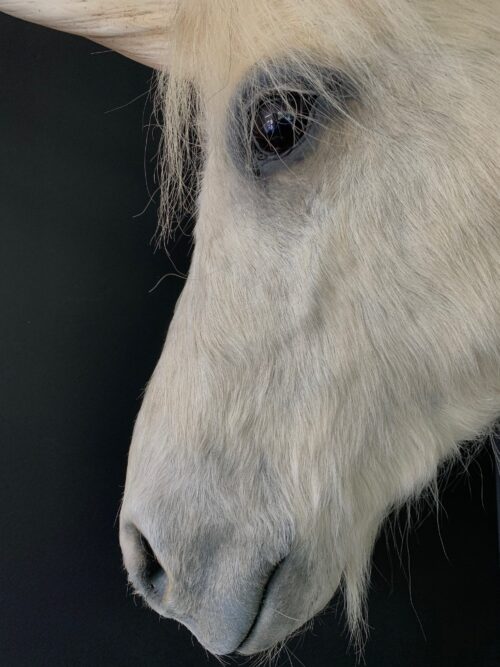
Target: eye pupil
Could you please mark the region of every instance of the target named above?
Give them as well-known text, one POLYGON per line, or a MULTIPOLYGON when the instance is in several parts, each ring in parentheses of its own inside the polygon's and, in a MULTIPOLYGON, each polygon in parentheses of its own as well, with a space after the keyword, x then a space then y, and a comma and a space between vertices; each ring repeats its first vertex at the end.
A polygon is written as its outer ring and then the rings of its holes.
POLYGON ((255 147, 262 157, 273 155, 282 156, 291 151, 302 138, 305 133, 314 99, 313 95, 303 95, 299 93, 291 92, 283 95, 276 95, 268 96, 261 100, 256 110, 252 128, 252 138, 255 147))

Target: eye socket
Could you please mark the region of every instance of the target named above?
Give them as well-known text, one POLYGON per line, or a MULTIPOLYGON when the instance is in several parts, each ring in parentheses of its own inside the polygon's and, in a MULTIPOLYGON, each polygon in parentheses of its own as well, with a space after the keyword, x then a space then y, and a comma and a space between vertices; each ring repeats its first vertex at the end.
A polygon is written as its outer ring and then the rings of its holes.
POLYGON ((318 145, 323 132, 330 127, 348 106, 350 100, 358 98, 357 90, 347 74, 339 71, 321 67, 311 63, 307 71, 301 67, 298 72, 286 62, 279 64, 256 65, 235 92, 231 106, 227 134, 229 152, 236 166, 245 177, 255 177, 267 183, 267 179, 283 169, 287 171, 294 165, 306 159, 318 145))
POLYGON ((316 95, 292 91, 281 94, 275 93, 263 96, 253 108, 250 117, 250 128, 252 144, 252 151, 256 159, 260 161, 275 158, 281 158, 292 152, 305 136, 316 100, 316 95))

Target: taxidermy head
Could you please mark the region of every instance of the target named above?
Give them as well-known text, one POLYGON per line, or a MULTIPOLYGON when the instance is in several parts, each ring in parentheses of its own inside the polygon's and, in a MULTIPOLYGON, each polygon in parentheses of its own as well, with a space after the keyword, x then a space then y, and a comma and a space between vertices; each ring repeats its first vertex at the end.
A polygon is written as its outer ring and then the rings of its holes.
POLYGON ((395 508, 415 499, 436 477, 440 463, 459 454, 462 443, 485 435, 500 412, 500 146, 499 127, 500 19, 496 0, 320 0, 316 1, 210 0, 99 2, 0 2, 1 9, 97 40, 158 69, 158 98, 164 116, 161 229, 166 238, 175 229, 178 209, 191 205, 196 220, 191 268, 135 426, 120 520, 120 541, 130 582, 156 612, 183 623, 213 654, 252 654, 275 646, 321 611, 342 588, 350 627, 355 638, 363 635, 364 600, 372 546, 385 517, 395 508))

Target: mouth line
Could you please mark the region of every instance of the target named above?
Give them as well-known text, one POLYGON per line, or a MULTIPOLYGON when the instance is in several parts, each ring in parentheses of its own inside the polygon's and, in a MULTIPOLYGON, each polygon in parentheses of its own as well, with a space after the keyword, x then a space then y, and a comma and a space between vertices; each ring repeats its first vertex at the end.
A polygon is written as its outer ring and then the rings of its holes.
POLYGON ((273 567, 270 572, 262 591, 261 599, 253 620, 245 636, 235 651, 238 652, 250 638, 257 624, 266 601, 268 592, 271 585, 276 576, 278 571, 286 558, 283 558, 277 563, 273 567))

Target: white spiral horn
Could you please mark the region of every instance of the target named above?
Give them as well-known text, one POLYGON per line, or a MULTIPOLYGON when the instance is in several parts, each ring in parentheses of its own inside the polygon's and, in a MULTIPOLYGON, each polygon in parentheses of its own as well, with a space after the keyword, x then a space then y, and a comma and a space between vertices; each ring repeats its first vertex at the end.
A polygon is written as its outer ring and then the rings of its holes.
POLYGON ((66 32, 83 36, 108 47, 132 59, 157 69, 164 69, 168 63, 168 35, 179 0, 0 0, 0 11, 22 19, 66 32))

